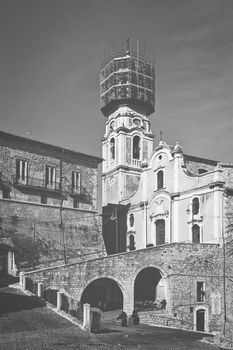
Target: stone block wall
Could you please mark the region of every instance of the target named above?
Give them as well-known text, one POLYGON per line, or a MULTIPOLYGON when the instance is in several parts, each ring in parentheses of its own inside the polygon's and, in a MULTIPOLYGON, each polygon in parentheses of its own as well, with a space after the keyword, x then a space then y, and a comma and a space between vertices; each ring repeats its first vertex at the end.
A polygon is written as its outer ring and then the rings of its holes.
POLYGON ((45 266, 64 262, 64 239, 65 241, 65 250, 68 261, 80 261, 81 259, 90 258, 90 253, 93 257, 105 255, 105 249, 102 236, 101 221, 98 215, 94 212, 63 208, 62 214, 59 207, 37 204, 25 203, 9 200, 2 199, 0 202, 0 244, 7 240, 14 249, 16 266, 19 270, 43 264, 45 266), (61 229, 61 214, 62 216, 62 225, 63 229, 61 229))
MULTIPOLYGON (((166 288, 166 297, 167 305, 165 311, 154 314, 150 311, 146 317, 142 312, 142 318, 146 323, 155 324, 162 324, 166 323, 164 316, 169 318, 170 325, 180 328, 195 329, 195 316, 198 309, 205 309, 208 320, 207 331, 221 331, 224 318, 223 266, 223 250, 219 245, 209 244, 171 243, 161 246, 123 253, 92 260, 81 263, 48 270, 35 271, 29 275, 38 282, 40 281, 57 289, 64 288, 74 299, 79 300, 86 286, 95 279, 108 277, 116 281, 123 293, 123 304, 124 310, 131 314, 134 307, 134 286, 135 280, 139 272, 148 267, 153 267, 159 270, 165 282, 166 288), (197 282, 203 282, 205 294, 202 302, 197 301, 197 282)), ((227 282, 225 301, 230 300, 233 290, 233 285, 227 282)), ((226 282, 233 278, 232 270, 229 270, 226 277, 226 282)), ((230 304, 226 311, 228 315, 232 309, 230 304)), ((228 262, 232 264, 232 255, 228 262)))

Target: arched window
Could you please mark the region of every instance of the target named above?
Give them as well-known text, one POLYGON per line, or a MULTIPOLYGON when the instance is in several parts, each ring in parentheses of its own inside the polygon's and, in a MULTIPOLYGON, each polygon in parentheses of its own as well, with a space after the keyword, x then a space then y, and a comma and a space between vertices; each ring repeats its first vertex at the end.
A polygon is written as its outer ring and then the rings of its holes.
POLYGON ((192 242, 195 243, 200 243, 200 227, 196 224, 194 224, 192 228, 192 242))
POLYGON ((194 199, 193 197, 192 204, 192 213, 193 215, 197 215, 199 211, 199 199, 200 198, 196 197, 194 199))
POLYGON ((115 139, 113 138, 111 138, 110 143, 110 155, 111 159, 113 159, 114 161, 115 157, 115 139))
POLYGON ((160 170, 157 174, 157 189, 160 189, 164 187, 164 175, 162 170, 160 170))
POLYGON ((134 215, 131 213, 129 217, 130 228, 131 227, 135 226, 134 225, 134 215))
POLYGON ((133 159, 140 159, 140 137, 136 135, 136 136, 133 137, 133 159))
POLYGON ((130 251, 135 250, 135 243, 134 236, 132 233, 129 237, 129 249, 130 251))

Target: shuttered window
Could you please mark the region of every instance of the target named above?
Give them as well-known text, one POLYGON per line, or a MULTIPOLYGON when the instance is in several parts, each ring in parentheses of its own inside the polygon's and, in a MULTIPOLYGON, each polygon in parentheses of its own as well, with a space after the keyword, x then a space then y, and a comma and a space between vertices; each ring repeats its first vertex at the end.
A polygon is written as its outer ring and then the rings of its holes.
POLYGON ((55 167, 51 166, 46 166, 46 185, 55 185, 55 167))
POLYGON ((28 162, 26 161, 17 159, 16 162, 16 179, 22 181, 26 181, 28 176, 28 162))

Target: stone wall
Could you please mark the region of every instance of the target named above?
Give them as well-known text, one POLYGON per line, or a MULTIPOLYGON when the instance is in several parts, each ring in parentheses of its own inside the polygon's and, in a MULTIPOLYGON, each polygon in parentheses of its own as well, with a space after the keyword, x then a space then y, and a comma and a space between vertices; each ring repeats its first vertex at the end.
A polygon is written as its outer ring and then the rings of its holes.
MULTIPOLYGON (((195 330, 195 315, 197 308, 204 308, 208 314, 208 331, 219 331, 222 327, 224 315, 223 272, 223 251, 220 246, 212 244, 197 244, 173 243, 166 245, 109 256, 80 263, 45 270, 35 271, 29 274, 33 279, 44 284, 57 289, 65 289, 75 300, 80 300, 83 292, 87 285, 94 280, 106 277, 115 280, 121 289, 123 294, 123 308, 130 314, 134 307, 134 282, 139 272, 145 268, 149 267, 153 267, 160 271, 165 283, 166 288, 167 314, 170 318, 175 320, 173 325, 179 323, 181 328, 190 327, 195 330), (205 292, 203 302, 197 302, 197 282, 203 282, 205 292), (215 293, 219 297, 214 301, 215 293)), ((226 290, 226 300, 229 298, 233 291, 232 285, 229 284, 226 290)), ((226 278, 227 281, 233 278, 233 273, 232 268, 228 272, 226 278)), ((232 257, 228 257, 231 262, 232 265, 232 257)))
POLYGON ((2 199, 0 202, 0 243, 7 240, 14 248, 16 265, 19 270, 43 264, 46 266, 49 264, 57 264, 64 261, 64 250, 63 237, 65 237, 65 249, 68 261, 78 260, 82 259, 89 258, 89 254, 96 254, 92 256, 100 256, 105 255, 105 249, 102 234, 102 227, 100 217, 94 212, 64 208, 62 211, 62 225, 63 229, 61 229, 61 212, 59 207, 28 203, 24 203, 15 201, 2 199))

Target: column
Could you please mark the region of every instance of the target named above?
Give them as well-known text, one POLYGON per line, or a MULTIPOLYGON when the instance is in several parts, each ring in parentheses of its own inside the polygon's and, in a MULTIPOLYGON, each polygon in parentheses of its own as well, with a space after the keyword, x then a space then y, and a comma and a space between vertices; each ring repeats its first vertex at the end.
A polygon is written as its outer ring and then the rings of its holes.
POLYGON ((62 293, 58 291, 57 294, 57 311, 60 311, 62 308, 62 293))
POLYGON ((90 304, 87 304, 87 303, 83 305, 83 326, 84 330, 90 330, 90 304))
POLYGON ((37 293, 38 297, 42 298, 43 294, 42 296, 43 292, 43 284, 39 282, 38 285, 37 289, 37 293))

